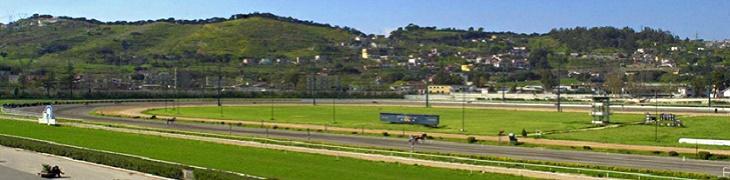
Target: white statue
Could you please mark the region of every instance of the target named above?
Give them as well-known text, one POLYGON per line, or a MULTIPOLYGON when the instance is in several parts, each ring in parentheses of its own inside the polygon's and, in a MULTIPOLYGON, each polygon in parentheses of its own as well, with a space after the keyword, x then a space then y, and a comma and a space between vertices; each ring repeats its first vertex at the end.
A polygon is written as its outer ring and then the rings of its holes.
POLYGON ((41 118, 38 119, 38 122, 42 124, 52 125, 56 125, 56 121, 55 116, 53 113, 53 109, 51 105, 47 105, 43 113, 42 114, 41 118))

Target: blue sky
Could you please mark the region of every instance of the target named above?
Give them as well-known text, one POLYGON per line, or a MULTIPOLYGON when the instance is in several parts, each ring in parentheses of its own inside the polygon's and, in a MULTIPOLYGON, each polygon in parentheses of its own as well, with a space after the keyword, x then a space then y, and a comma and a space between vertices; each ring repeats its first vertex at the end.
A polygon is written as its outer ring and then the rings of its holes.
POLYGON ((688 0, 684 1, 672 0, 604 0, 530 0, 508 1, 472 0, 323 0, 319 1, 291 0, 98 0, 1 0, 0 5, 0 22, 7 23, 9 16, 30 15, 34 13, 94 18, 104 21, 127 20, 142 20, 172 17, 180 19, 196 19, 212 17, 228 17, 233 14, 256 12, 268 12, 283 16, 289 16, 304 20, 354 27, 366 33, 384 34, 396 28, 412 23, 424 26, 467 28, 472 27, 483 27, 488 31, 509 31, 527 33, 537 32, 543 33, 557 27, 594 26, 609 26, 641 28, 645 26, 668 30, 682 37, 694 38, 696 33, 702 39, 730 39, 730 1, 722 0, 688 0))

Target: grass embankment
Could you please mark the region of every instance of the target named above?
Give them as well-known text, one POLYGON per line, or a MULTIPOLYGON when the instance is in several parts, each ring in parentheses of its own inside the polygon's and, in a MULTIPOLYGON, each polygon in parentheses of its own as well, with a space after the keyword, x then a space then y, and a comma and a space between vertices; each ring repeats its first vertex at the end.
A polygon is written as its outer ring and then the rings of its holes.
POLYGON ((30 122, 0 120, 0 133, 51 141, 64 144, 142 156, 167 161, 198 166, 243 173, 266 177, 271 177, 283 179, 330 179, 334 177, 353 179, 422 179, 426 176, 430 179, 525 179, 522 177, 494 174, 469 173, 471 172, 435 168, 351 159, 312 154, 300 153, 245 147, 171 138, 70 127, 53 127, 40 125, 30 122))
MULTIPOLYGON (((338 105, 335 109, 335 121, 332 120, 333 106, 324 104, 315 106, 297 105, 278 105, 274 107, 274 120, 271 121, 271 107, 266 105, 256 106, 223 106, 223 115, 221 116, 219 107, 181 107, 179 116, 218 119, 224 119, 250 121, 259 121, 290 123, 317 124, 323 125, 327 124, 333 126, 357 128, 382 129, 420 131, 451 133, 461 133, 462 108, 432 108, 397 106, 364 106, 338 105), (389 112, 440 115, 440 128, 428 128, 423 126, 391 124, 384 123, 379 120, 379 112, 389 112)), ((499 110, 491 109, 473 109, 469 108, 465 110, 465 118, 464 123, 467 134, 496 135, 500 131, 519 133, 524 129, 532 132, 538 130, 545 132, 552 131, 558 131, 591 127, 590 118, 587 113, 567 112, 561 113, 534 111, 499 110)), ((641 115, 616 114, 613 118, 615 122, 629 122, 641 119, 641 115)), ((170 109, 154 109, 143 112, 148 114, 165 115, 169 116, 176 115, 177 111, 170 109)))

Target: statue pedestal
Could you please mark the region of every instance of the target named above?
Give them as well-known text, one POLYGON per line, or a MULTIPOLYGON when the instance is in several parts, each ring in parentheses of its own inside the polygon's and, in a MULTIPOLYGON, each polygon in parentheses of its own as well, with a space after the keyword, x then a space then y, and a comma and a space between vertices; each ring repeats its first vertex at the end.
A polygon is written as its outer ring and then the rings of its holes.
POLYGON ((52 125, 56 125, 56 119, 51 119, 39 118, 38 121, 38 123, 43 124, 52 125))

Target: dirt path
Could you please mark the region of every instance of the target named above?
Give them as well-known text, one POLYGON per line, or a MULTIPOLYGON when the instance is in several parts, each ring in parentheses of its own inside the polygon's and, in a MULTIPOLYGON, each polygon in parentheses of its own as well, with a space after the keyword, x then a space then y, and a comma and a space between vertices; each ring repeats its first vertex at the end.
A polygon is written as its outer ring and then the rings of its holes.
MULTIPOLYGON (((396 135, 401 134, 411 135, 416 134, 429 134, 429 136, 456 139, 465 139, 468 137, 473 137, 482 140, 497 142, 508 138, 504 137, 480 135, 471 135, 414 131, 403 131, 393 130, 371 129, 348 128, 340 127, 331 127, 320 125, 285 123, 259 122, 252 121, 226 120, 204 118, 182 117, 176 117, 176 120, 200 122, 222 122, 235 124, 240 123, 246 125, 250 125, 257 126, 261 125, 266 126, 276 126, 280 128, 303 129, 344 132, 346 133, 355 132, 362 132, 372 134, 380 134, 385 132, 396 135)), ((681 153, 694 153, 698 150, 692 148, 657 146, 619 144, 582 141, 545 139, 523 138, 520 141, 531 144, 533 144, 582 148, 584 146, 589 146, 592 148, 620 150, 653 151, 663 151, 661 152, 675 151, 681 153)), ((95 113, 106 115, 129 117, 139 117, 148 118, 152 116, 141 113, 147 109, 162 108, 162 106, 151 104, 143 106, 114 106, 97 109, 95 113)), ((707 151, 716 154, 730 155, 730 150, 702 149, 698 149, 701 151, 707 151)), ((170 119, 170 116, 157 116, 158 119, 170 119)), ((193 107, 195 106, 183 106, 182 107, 193 107)), ((234 105, 237 106, 247 106, 245 105, 234 105)), ((211 105, 202 105, 205 106, 213 106, 211 105)), ((250 105, 255 107, 255 104, 250 105)))
POLYGON ((74 123, 67 123, 70 125, 78 127, 98 129, 121 132, 160 136, 217 143, 240 146, 280 150, 295 152, 318 154, 331 156, 352 158, 357 159, 372 161, 407 164, 410 165, 418 165, 431 167, 451 169, 473 171, 487 173, 497 173, 545 179, 560 179, 569 180, 592 179, 604 179, 581 175, 547 172, 521 169, 465 164, 437 161, 417 159, 404 157, 362 153, 311 148, 260 143, 258 142, 234 140, 228 139, 208 137, 158 132, 157 131, 137 130, 121 128, 116 128, 104 126, 74 123))

